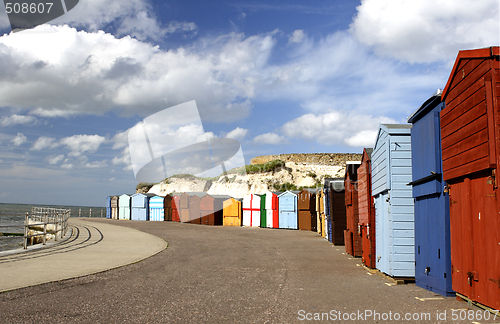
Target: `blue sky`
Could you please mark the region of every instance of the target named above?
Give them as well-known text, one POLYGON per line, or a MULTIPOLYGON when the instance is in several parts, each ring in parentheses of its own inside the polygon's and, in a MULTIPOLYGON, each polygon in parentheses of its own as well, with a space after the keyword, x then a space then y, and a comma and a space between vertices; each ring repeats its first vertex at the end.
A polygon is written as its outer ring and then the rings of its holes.
POLYGON ((5 10, 0 10, 0 94, 0 202, 102 206, 107 195, 135 192, 136 183, 127 145, 127 130, 150 115, 172 106, 195 100, 207 135, 220 138, 229 137, 239 141, 247 164, 253 156, 268 154, 323 152, 362 152, 362 148, 373 146, 379 123, 404 123, 407 117, 438 89, 444 87, 458 50, 499 45, 499 4, 497 0, 465 1, 426 0, 410 1, 378 0, 350 1, 202 1, 81 0, 73 10, 51 22, 31 30, 12 34, 5 10))

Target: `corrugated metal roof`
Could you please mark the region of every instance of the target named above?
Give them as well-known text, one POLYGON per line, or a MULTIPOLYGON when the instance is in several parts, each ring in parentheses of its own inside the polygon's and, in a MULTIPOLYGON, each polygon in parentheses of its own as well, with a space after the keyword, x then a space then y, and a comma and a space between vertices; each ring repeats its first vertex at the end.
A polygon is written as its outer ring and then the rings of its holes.
POLYGON ((412 125, 408 124, 380 124, 386 127, 388 129, 411 129, 412 125))
POLYGON ((232 198, 231 196, 227 195, 210 195, 214 198, 219 199, 227 199, 232 198))

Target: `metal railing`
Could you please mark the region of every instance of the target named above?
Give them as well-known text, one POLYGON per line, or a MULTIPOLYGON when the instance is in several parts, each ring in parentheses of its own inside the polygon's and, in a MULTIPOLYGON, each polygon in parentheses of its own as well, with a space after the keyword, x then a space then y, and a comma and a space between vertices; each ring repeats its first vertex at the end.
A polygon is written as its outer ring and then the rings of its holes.
POLYGON ((25 216, 24 233, 24 242, 23 246, 26 250, 29 238, 38 236, 42 236, 42 242, 45 246, 47 239, 47 234, 53 234, 56 242, 60 236, 61 240, 66 234, 68 225, 68 220, 70 216, 70 209, 62 209, 47 207, 32 207, 31 215, 27 212, 25 216), (39 226, 43 226, 43 233, 39 233, 29 234, 28 227, 36 228, 39 226), (53 225, 54 229, 48 229, 49 225, 53 225))
POLYGON ((24 225, 1 225, 2 228, 24 228, 23 239, 23 248, 26 249, 30 240, 33 245, 33 238, 42 236, 42 244, 46 246, 47 239, 47 235, 54 235, 54 240, 57 241, 66 235, 68 227, 68 222, 70 215, 70 209, 64 209, 45 207, 32 207, 31 212, 27 212, 24 216, 24 225))

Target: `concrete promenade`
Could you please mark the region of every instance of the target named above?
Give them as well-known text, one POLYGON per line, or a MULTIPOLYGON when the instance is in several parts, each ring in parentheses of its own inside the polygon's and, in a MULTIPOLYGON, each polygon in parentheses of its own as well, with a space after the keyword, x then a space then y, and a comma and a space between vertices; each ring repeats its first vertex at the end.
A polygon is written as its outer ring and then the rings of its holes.
MULTIPOLYGON (((0 292, 32 286, 39 284, 83 276, 96 273, 140 261, 165 249, 167 245, 164 240, 152 235, 140 231, 125 227, 106 224, 96 224, 80 218, 70 218, 70 229, 66 239, 62 243, 57 243, 52 240, 49 245, 42 249, 35 249, 31 251, 22 251, 22 253, 0 255, 0 292)), ((35 247, 42 248, 42 244, 35 247)))
MULTIPOLYGON (((216 227, 168 222, 148 222, 93 219, 89 220, 75 220, 75 225, 98 228, 104 238, 98 243, 73 251, 40 257, 53 259, 51 263, 73 265, 65 269, 78 268, 89 263, 103 266, 115 258, 125 259, 126 254, 134 254, 137 260, 148 254, 153 256, 132 264, 101 272, 97 266, 91 272, 98 273, 64 280, 70 277, 58 265, 52 272, 60 272, 60 278, 48 278, 52 282, 0 293, 0 323, 308 323, 312 322, 355 323, 500 323, 499 319, 484 320, 476 315, 484 311, 451 297, 445 298, 411 284, 395 285, 386 279, 362 268, 360 258, 353 258, 343 253, 344 247, 333 246, 313 232, 233 227, 216 227), (142 233, 134 238, 107 240, 111 233, 142 233), (474 311, 474 320, 453 320, 452 316, 474 311), (157 246, 149 252, 141 254, 152 244, 157 246), (168 248, 164 249, 160 242, 168 241, 168 248), (80 254, 75 257, 63 257, 73 253, 80 254), (57 258, 67 258, 64 262, 57 258)), ((33 277, 40 273, 35 260, 14 260, 9 267, 17 269, 17 273, 27 272, 33 277)), ((4 263, 0 263, 1 282, 5 286, 4 263)))

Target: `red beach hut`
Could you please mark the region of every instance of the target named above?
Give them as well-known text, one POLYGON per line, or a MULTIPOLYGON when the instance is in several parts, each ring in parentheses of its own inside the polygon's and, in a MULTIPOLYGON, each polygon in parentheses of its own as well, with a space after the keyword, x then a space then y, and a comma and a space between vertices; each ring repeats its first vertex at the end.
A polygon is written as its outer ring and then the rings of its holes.
POLYGON ((372 189, 371 184, 371 155, 374 149, 370 148, 364 148, 360 167, 357 169, 358 185, 358 203, 359 223, 361 231, 362 245, 362 262, 367 266, 371 268, 376 268, 376 262, 375 258, 376 254, 375 241, 375 211, 374 200, 371 194, 372 189))
POLYGON ((344 233, 345 250, 349 254, 356 257, 361 257, 362 254, 361 237, 358 233, 359 214, 358 211, 358 190, 357 171, 362 162, 357 161, 348 161, 346 163, 345 176, 344 178, 345 194, 346 221, 347 227, 344 233))
POLYGON ((500 47, 460 51, 442 94, 442 99, 446 105, 440 113, 443 167, 443 178, 448 184, 450 204, 450 222, 452 287, 460 296, 495 309, 500 309, 500 218, 499 195, 497 169, 500 162, 500 113, 499 109, 500 83, 500 47))
POLYGON ((180 222, 180 196, 176 194, 174 195, 172 195, 171 205, 172 211, 172 221, 176 222, 180 222))

